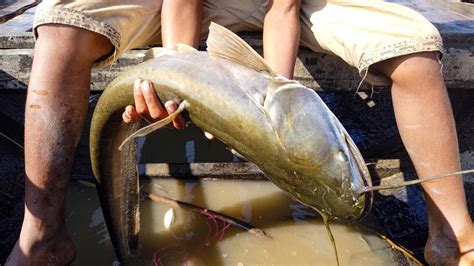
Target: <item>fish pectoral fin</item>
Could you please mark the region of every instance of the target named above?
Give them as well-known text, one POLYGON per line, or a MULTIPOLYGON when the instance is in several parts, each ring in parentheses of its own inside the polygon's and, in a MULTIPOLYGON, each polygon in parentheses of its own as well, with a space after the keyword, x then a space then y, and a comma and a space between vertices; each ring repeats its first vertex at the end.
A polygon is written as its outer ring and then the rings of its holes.
POLYGON ((178 43, 176 46, 178 53, 185 52, 194 52, 198 51, 197 49, 192 46, 182 43, 178 43))
POLYGON ((189 103, 186 101, 182 101, 178 107, 176 111, 170 114, 165 118, 142 128, 138 130, 134 133, 126 138, 119 147, 118 150, 121 151, 124 145, 128 143, 130 141, 138 137, 142 137, 147 135, 165 126, 173 121, 179 114, 185 110, 185 108, 189 106, 189 103))
POLYGON ((171 49, 160 47, 156 47, 149 49, 145 52, 144 61, 145 61, 162 56, 167 55, 172 55, 176 53, 176 51, 171 49))
POLYGON ((209 28, 209 33, 207 41, 207 50, 209 55, 223 58, 259 71, 266 71, 275 74, 275 73, 262 57, 249 45, 237 35, 219 24, 212 22, 209 28))

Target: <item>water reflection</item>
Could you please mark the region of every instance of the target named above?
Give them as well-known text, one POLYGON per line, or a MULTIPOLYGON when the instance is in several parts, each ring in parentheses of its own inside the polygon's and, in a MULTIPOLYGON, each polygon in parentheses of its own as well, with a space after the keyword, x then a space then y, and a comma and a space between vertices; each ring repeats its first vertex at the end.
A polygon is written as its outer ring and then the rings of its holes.
MULTIPOLYGON (((136 265, 245 265, 249 264, 320 265, 335 265, 334 254, 321 220, 312 210, 292 200, 269 181, 201 180, 152 179, 142 181, 142 190, 192 203, 246 221, 264 230, 271 238, 263 238, 229 225, 221 221, 182 209, 174 209, 174 219, 168 231, 164 225, 164 215, 171 207, 161 203, 145 200, 141 202, 140 210, 141 224, 139 257, 134 261, 127 264, 136 265)), ((67 224, 79 252, 76 260, 73 265, 113 265, 116 260, 105 226, 94 186, 91 182, 72 181, 69 192, 67 224)), ((400 256, 379 237, 364 231, 354 225, 332 223, 331 227, 335 236, 342 265, 399 265, 400 256)))

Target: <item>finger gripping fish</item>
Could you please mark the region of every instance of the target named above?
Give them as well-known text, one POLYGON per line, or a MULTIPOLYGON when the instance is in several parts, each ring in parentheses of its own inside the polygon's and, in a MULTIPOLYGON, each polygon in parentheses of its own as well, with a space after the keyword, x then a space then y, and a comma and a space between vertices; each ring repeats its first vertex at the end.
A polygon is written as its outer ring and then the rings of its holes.
MULTIPOLYGON (((179 104, 179 110, 186 110, 194 124, 216 137, 260 168, 271 181, 301 202, 312 207, 328 218, 342 220, 358 220, 369 210, 372 200, 372 192, 365 192, 366 188, 371 186, 370 176, 360 153, 344 128, 315 92, 294 81, 286 79, 276 74, 254 50, 236 35, 216 24, 211 24, 208 40, 208 53, 181 46, 178 53, 158 56, 127 71, 114 80, 105 91, 98 102, 91 125, 91 159, 107 224, 120 259, 125 259, 136 249, 138 229, 138 182, 136 170, 136 143, 130 140, 142 133, 137 133, 128 138, 138 125, 127 125, 121 121, 121 115, 126 105, 133 104, 133 82, 139 78, 153 82, 160 99, 164 101, 172 100, 179 104), (119 145, 123 148, 121 152, 117 151, 119 145)), ((145 129, 144 134, 171 121, 176 114, 145 129)))

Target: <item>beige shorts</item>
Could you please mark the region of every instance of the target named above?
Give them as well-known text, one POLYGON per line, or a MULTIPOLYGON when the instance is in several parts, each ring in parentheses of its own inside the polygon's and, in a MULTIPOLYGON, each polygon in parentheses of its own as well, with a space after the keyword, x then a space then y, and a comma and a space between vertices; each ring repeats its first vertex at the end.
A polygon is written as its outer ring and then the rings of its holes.
MULTIPOLYGON (((386 85, 387 78, 369 73, 369 67, 377 62, 403 55, 426 51, 442 51, 443 47, 441 38, 436 28, 420 14, 403 6, 378 0, 303 0, 301 8, 301 44, 317 52, 332 54, 340 57, 350 65, 358 69, 361 76, 367 81, 375 85, 386 85)), ((160 43, 160 9, 162 4, 160 0, 102 0, 98 1, 84 0, 45 0, 38 6, 35 18, 34 29, 43 24, 56 23, 79 27, 101 34, 107 37, 115 47, 115 54, 95 65, 102 66, 110 64, 127 50, 160 43)), ((267 9, 268 0, 204 0, 202 38, 206 37, 209 24, 213 21, 226 27, 235 32, 242 31, 258 31, 262 29, 264 16, 267 9)))

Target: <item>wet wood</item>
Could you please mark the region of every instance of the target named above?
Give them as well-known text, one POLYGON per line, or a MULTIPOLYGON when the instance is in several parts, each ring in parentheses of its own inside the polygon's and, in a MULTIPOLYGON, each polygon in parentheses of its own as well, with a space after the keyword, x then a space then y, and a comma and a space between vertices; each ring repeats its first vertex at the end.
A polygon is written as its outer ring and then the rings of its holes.
POLYGON ((0 9, 0 23, 3 23, 17 16, 22 14, 29 9, 37 5, 42 1, 40 0, 17 0, 16 2, 4 8, 0 9))

